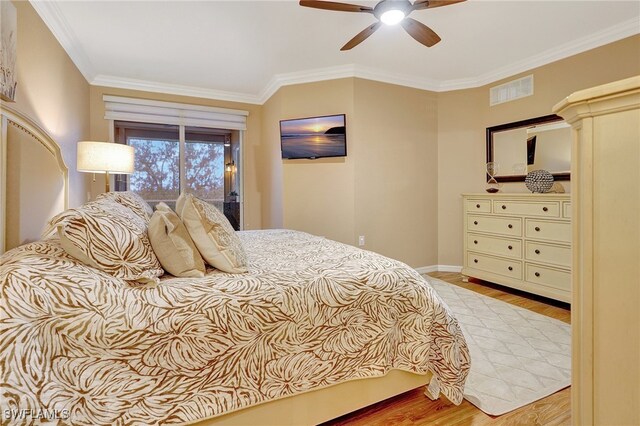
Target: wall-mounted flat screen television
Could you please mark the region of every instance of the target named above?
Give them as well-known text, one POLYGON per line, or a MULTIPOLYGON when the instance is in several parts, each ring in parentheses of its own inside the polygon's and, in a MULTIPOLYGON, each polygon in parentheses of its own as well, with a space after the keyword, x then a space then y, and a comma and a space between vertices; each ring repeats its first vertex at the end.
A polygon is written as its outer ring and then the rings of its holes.
POLYGON ((341 157, 347 155, 346 146, 346 121, 345 114, 324 116, 280 121, 281 149, 283 159, 313 159, 327 157, 341 157))

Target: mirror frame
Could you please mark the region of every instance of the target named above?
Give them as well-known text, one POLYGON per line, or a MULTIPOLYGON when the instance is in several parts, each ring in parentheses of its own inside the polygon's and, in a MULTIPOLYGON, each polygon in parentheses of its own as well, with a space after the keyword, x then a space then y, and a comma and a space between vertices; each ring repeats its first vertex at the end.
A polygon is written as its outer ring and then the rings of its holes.
MULTIPOLYGON (((493 138, 495 133, 525 127, 530 127, 536 125, 555 122, 556 121, 563 121, 563 118, 553 114, 544 116, 498 125, 486 128, 486 162, 492 162, 494 150, 493 138)), ((495 176, 496 182, 524 182, 526 175, 511 175, 509 176, 495 176)), ((564 173, 553 173, 554 181, 570 180, 570 175, 569 171, 564 173)), ((486 178, 488 183, 490 176, 487 174, 486 178)))

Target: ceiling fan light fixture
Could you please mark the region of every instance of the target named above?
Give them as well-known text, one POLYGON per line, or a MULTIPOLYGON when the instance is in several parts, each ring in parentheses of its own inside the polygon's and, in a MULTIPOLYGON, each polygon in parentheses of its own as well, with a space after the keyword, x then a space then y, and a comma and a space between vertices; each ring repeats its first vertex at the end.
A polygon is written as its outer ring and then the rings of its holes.
POLYGON ((414 39, 425 46, 431 47, 442 40, 431 28, 409 16, 413 11, 440 7, 460 3, 467 0, 416 0, 412 2, 408 0, 381 0, 373 7, 356 5, 331 1, 311 0, 300 0, 300 5, 304 7, 345 12, 370 13, 378 20, 366 28, 346 43, 340 50, 345 51, 350 50, 361 43, 373 34, 383 25, 394 25, 401 23, 402 28, 414 39))
POLYGON ((380 20, 387 25, 395 25, 402 21, 406 16, 404 10, 395 9, 391 9, 386 11, 380 16, 380 20))

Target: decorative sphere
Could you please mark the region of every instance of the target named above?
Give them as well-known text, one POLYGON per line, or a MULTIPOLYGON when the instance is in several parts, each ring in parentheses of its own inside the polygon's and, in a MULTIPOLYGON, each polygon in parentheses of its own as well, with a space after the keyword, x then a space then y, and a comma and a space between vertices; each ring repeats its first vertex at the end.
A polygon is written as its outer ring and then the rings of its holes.
POLYGON ((536 193, 543 193, 547 192, 552 188, 554 181, 553 175, 549 171, 543 170, 535 170, 530 172, 529 172, 525 178, 525 185, 531 192, 536 193))

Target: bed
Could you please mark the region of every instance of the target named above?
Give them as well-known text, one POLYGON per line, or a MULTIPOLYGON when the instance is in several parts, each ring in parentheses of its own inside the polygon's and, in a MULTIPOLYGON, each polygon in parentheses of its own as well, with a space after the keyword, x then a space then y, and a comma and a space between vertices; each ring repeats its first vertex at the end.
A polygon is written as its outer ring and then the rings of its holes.
POLYGON ((429 397, 443 396, 459 404, 469 365, 469 353, 458 323, 425 279, 403 263, 364 250, 305 233, 288 230, 240 231, 239 235, 247 255, 248 273, 231 274, 208 268, 205 278, 177 278, 165 275, 157 283, 133 284, 81 263, 63 249, 56 235, 11 249, 0 258, 0 372, 3 420, 11 424, 28 424, 37 415, 58 418, 62 424, 315 424, 425 384, 429 397))

